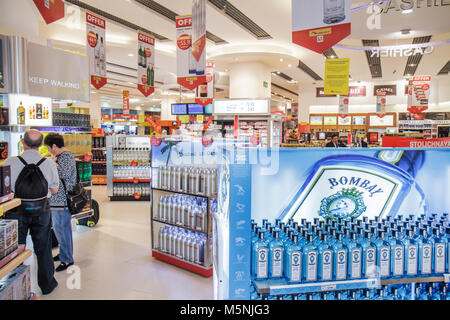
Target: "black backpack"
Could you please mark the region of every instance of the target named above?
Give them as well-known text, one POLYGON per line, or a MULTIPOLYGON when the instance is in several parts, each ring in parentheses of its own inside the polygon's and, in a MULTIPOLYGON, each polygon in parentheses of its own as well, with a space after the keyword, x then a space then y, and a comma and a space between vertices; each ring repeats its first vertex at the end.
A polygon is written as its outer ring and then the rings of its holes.
POLYGON ((21 199, 21 205, 19 208, 19 212, 28 216, 38 216, 46 210, 48 202, 47 196, 48 194, 48 183, 39 167, 47 158, 42 158, 37 164, 28 164, 20 155, 18 158, 25 166, 20 173, 16 181, 15 188, 15 197, 21 199))

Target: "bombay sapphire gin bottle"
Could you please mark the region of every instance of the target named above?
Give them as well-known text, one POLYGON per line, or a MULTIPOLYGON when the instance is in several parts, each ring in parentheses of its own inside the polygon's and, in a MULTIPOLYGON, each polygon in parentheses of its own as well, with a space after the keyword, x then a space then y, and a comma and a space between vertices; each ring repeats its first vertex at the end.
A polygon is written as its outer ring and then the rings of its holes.
POLYGON ((347 245, 348 247, 350 256, 348 260, 349 261, 348 268, 349 278, 352 279, 357 279, 361 278, 361 272, 362 262, 361 264, 362 256, 362 249, 361 245, 357 242, 357 236, 355 232, 351 233, 351 241, 349 241, 347 245))
POLYGON ((345 0, 323 0, 324 14, 324 20, 323 18, 324 23, 329 24, 333 24, 338 23, 344 20, 345 20, 345 0))
POLYGON ((392 232, 392 236, 390 241, 391 245, 391 264, 392 274, 394 278, 398 278, 403 276, 404 274, 404 246, 402 242, 399 238, 399 232, 395 230, 392 232))
POLYGON ((415 182, 414 178, 424 162, 424 152, 419 150, 400 151, 396 150, 382 151, 375 152, 374 156, 369 156, 357 154, 339 154, 326 157, 320 160, 308 170, 306 179, 302 186, 291 195, 288 203, 279 217, 284 221, 291 219, 299 223, 303 217, 311 221, 319 215, 325 218, 340 219, 362 218, 366 217, 371 220, 377 217, 381 219, 389 216, 393 217, 400 213, 408 213, 416 215, 427 213, 425 203, 424 194, 419 186, 415 182))
POLYGON ((284 247, 283 243, 279 238, 279 230, 275 230, 273 233, 273 238, 271 242, 270 240, 269 247, 269 277, 273 279, 280 278, 283 276, 283 255, 284 247))
POLYGON ((407 230, 406 233, 407 237, 405 241, 405 270, 408 277, 413 277, 417 276, 418 268, 418 245, 414 238, 412 230, 407 230))
POLYGON ((301 248, 298 244, 298 234, 293 234, 292 238, 292 242, 287 248, 285 252, 286 261, 286 265, 285 272, 288 283, 296 283, 301 281, 302 273, 302 252, 301 248))
POLYGON ((375 243, 377 248, 377 258, 379 270, 379 276, 382 278, 386 278, 390 277, 391 274, 390 269, 390 252, 391 254, 390 244, 385 238, 385 231, 383 230, 378 230, 379 236, 375 243))
POLYGON ((427 275, 431 274, 432 270, 432 262, 433 242, 428 238, 428 234, 425 228, 420 230, 421 237, 418 243, 419 245, 419 273, 423 275, 427 275))
POLYGON ((303 247, 303 258, 302 256, 303 264, 303 280, 306 282, 313 282, 317 281, 318 257, 318 253, 316 248, 313 244, 313 235, 308 233, 307 238, 308 243, 303 247))
POLYGON ((347 266, 348 254, 348 250, 347 246, 343 243, 343 237, 342 233, 338 233, 337 236, 338 242, 336 242, 333 248, 335 255, 334 259, 335 263, 334 275, 334 279, 339 280, 346 280, 347 278, 347 266))
POLYGON ((371 236, 371 232, 366 231, 361 234, 364 237, 361 242, 363 262, 362 269, 364 278, 370 278, 376 276, 376 244, 372 242, 371 236))
POLYGON ((444 237, 441 237, 440 230, 439 228, 433 228, 434 242, 434 247, 433 254, 434 260, 433 273, 436 274, 440 274, 445 272, 446 248, 446 242, 444 237))
POLYGON ((321 243, 318 247, 319 259, 319 273, 318 271, 320 281, 331 281, 333 274, 333 253, 332 249, 327 240, 328 238, 326 234, 321 234, 321 243))
POLYGON ((268 271, 269 267, 268 265, 269 255, 269 251, 267 243, 264 239, 264 232, 260 231, 259 236, 259 240, 255 242, 252 252, 252 260, 253 274, 256 280, 268 279, 268 271))

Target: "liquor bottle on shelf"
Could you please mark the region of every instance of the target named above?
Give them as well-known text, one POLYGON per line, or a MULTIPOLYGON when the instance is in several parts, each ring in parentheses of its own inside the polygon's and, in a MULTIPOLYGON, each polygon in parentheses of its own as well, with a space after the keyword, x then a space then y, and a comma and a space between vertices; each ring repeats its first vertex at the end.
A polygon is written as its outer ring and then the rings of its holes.
POLYGON ((307 234, 307 239, 308 243, 303 248, 303 258, 302 256, 303 264, 303 280, 306 282, 313 282, 317 281, 318 263, 318 255, 316 247, 313 244, 313 234, 307 234))
POLYGON ((333 277, 333 254, 332 247, 328 243, 328 238, 327 234, 321 234, 321 243, 318 247, 318 259, 319 263, 318 264, 319 268, 318 273, 320 281, 331 281, 333 277))
POLYGON ((395 230, 393 231, 392 232, 392 236, 390 240, 391 246, 391 264, 392 274, 394 278, 396 278, 403 277, 404 273, 404 246, 402 242, 399 238, 399 232, 395 230))
POLYGON ((252 265, 253 267, 252 272, 255 279, 258 280, 267 279, 268 277, 269 263, 268 265, 269 256, 269 252, 268 245, 264 238, 264 232, 260 231, 258 235, 258 239, 255 243, 253 247, 252 254, 252 261, 253 261, 252 265))
POLYGON ((17 124, 20 125, 24 125, 25 123, 25 109, 22 104, 22 102, 21 100, 17 109, 17 124))
POLYGON ((418 272, 418 246, 417 242, 413 239, 413 233, 410 229, 406 231, 407 238, 405 241, 405 272, 408 277, 416 277, 418 272))
POLYGON ((269 247, 269 277, 273 279, 281 278, 283 275, 283 263, 284 247, 283 243, 279 238, 279 230, 275 230, 273 233, 273 238, 271 242, 270 240, 269 247))
POLYGON ((285 251, 285 277, 289 283, 294 283, 301 282, 302 274, 302 252, 301 248, 298 244, 298 234, 292 234, 292 243, 289 243, 285 251))

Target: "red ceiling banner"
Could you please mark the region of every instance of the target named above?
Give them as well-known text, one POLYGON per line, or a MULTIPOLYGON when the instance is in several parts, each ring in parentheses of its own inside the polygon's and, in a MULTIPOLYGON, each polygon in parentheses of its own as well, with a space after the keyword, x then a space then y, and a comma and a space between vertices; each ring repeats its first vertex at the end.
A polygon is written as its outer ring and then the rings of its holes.
POLYGON ((203 83, 196 88, 196 97, 195 102, 198 104, 202 105, 204 107, 213 102, 214 92, 214 63, 212 62, 208 62, 206 68, 206 82, 203 83))
POLYGON ((351 0, 326 0, 322 1, 302 0, 292 0, 292 41, 296 44, 321 54, 351 34, 351 23, 350 16, 351 0))
POLYGON ((409 81, 408 88, 408 111, 412 113, 420 113, 426 111, 428 108, 430 91, 431 87, 431 76, 416 76, 411 80, 409 81))
POLYGON ((127 90, 123 90, 123 118, 127 119, 130 118, 130 106, 129 95, 129 91, 127 90))
POLYGON ((138 83, 137 87, 140 92, 146 97, 147 97, 153 93, 155 89, 154 87, 155 69, 155 39, 153 36, 142 31, 138 31, 138 61, 137 74, 138 83))
POLYGON ((87 45, 87 55, 89 59, 90 67, 91 83, 97 90, 107 84, 106 71, 106 42, 105 35, 106 21, 104 18, 89 11, 86 11, 86 23, 87 45))
POLYGON ((47 24, 49 24, 65 17, 65 6, 63 1, 61 0, 33 0, 33 1, 41 14, 44 20, 47 24))

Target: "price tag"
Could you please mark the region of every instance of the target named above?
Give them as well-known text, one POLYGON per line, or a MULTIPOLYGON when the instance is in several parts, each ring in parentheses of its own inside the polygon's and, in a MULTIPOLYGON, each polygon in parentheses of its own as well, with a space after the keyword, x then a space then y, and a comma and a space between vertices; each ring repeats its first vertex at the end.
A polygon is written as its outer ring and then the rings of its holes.
POLYGON ((135 160, 134 159, 131 163, 132 168, 133 167, 136 167, 138 164, 139 163, 135 160))
POLYGON ((141 195, 140 193, 136 193, 135 192, 134 197, 136 200, 140 199, 141 195))

